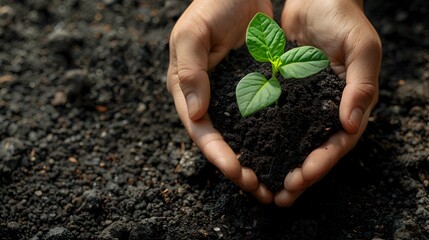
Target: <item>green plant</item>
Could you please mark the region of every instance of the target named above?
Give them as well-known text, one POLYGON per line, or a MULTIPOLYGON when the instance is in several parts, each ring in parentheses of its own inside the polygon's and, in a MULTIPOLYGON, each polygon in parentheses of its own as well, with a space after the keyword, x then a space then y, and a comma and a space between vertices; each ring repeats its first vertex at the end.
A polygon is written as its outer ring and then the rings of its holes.
POLYGON ((246 43, 248 50, 254 59, 259 62, 267 62, 271 63, 272 69, 272 76, 267 80, 261 73, 253 72, 247 75, 241 79, 236 88, 236 97, 240 113, 244 117, 248 116, 257 111, 276 103, 281 94, 281 87, 276 76, 278 72, 285 78, 302 78, 310 76, 317 73, 327 67, 330 63, 326 56, 321 50, 311 46, 305 46, 294 48, 285 53, 286 40, 285 33, 273 19, 262 13, 257 13, 249 23, 246 34, 246 43))

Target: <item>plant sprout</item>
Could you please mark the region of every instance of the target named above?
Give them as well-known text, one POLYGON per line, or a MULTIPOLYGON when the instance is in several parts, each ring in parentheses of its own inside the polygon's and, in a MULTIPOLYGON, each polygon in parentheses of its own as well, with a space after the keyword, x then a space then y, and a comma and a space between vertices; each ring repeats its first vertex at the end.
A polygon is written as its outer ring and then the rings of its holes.
POLYGON ((257 13, 249 23, 246 34, 246 43, 248 50, 254 59, 259 62, 267 62, 271 63, 272 69, 272 76, 268 81, 265 76, 257 72, 250 73, 241 79, 236 88, 236 97, 240 113, 244 117, 248 116, 277 102, 281 94, 281 87, 277 78, 278 71, 285 79, 292 78, 304 78, 317 73, 326 68, 330 63, 326 56, 321 50, 311 46, 305 46, 294 48, 285 53, 286 39, 284 32, 274 20, 262 13, 257 13))

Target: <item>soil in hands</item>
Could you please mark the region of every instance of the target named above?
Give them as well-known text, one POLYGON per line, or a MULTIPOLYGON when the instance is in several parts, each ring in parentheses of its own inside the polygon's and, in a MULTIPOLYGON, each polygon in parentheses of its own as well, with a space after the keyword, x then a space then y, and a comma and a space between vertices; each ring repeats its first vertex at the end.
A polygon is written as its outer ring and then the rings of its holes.
POLYGON ((236 51, 231 52, 228 58, 223 61, 210 75, 211 83, 211 101, 209 112, 215 128, 219 130, 226 141, 236 153, 240 154, 239 160, 243 165, 253 169, 262 183, 266 185, 269 190, 276 191, 282 188, 284 179, 288 172, 300 166, 310 152, 323 144, 333 134, 342 129, 339 119, 339 104, 345 83, 330 68, 310 77, 302 79, 280 79, 282 94, 277 104, 257 112, 246 118, 241 117, 236 101, 235 90, 239 80, 250 72, 257 71, 263 73, 268 79, 271 73, 269 63, 256 63, 244 47, 236 51))

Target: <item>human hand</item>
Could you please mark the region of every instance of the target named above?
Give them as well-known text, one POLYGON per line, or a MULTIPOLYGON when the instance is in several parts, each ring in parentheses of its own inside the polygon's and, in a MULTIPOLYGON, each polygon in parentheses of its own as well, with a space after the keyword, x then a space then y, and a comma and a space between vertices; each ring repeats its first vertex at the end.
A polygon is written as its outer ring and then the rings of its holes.
POLYGON ((167 76, 167 89, 173 97, 178 114, 189 135, 209 161, 217 167, 230 179, 246 191, 251 192, 261 203, 269 203, 273 201, 273 195, 264 185, 260 184, 253 170, 241 166, 236 155, 224 140, 218 131, 214 129, 207 112, 210 99, 210 85, 207 71, 219 63, 231 49, 236 48, 243 44, 248 23, 257 12, 263 12, 272 17, 272 8, 270 0, 194 0, 177 22, 171 33, 170 42, 170 61, 167 76))
POLYGON ((310 186, 321 179, 344 155, 354 147, 367 125, 369 115, 378 99, 378 78, 381 61, 381 42, 377 33, 364 14, 362 0, 287 0, 282 13, 282 26, 289 40, 296 41, 300 45, 311 45, 322 49, 327 55, 335 72, 342 78, 346 78, 346 84, 340 104, 339 115, 341 123, 344 129, 330 138, 327 142, 309 154, 301 167, 294 170, 286 176, 283 189, 274 195, 274 202, 279 206, 289 206, 310 186))

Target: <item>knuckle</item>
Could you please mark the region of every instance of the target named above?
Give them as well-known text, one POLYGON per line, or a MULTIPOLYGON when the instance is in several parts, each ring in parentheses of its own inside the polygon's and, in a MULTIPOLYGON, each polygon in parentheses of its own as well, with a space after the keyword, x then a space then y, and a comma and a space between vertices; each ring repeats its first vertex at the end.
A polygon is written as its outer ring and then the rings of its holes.
POLYGON ((377 100, 378 90, 377 86, 375 84, 369 83, 361 83, 357 89, 361 99, 363 99, 365 103, 369 105, 371 103, 375 100, 377 100))
POLYGON ((381 58, 382 52, 382 44, 381 40, 377 34, 374 34, 372 39, 368 44, 368 51, 373 52, 379 58, 381 58))
POLYGON ((190 69, 186 68, 183 68, 178 71, 178 75, 179 83, 182 85, 188 85, 192 84, 195 80, 198 73, 190 69))

